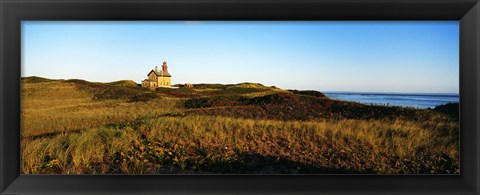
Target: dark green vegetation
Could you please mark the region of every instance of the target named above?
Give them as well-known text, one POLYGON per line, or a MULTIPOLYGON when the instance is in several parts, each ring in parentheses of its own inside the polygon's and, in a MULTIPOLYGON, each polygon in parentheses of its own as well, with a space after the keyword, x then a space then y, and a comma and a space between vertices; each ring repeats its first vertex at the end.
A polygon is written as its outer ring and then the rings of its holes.
POLYGON ((22 173, 102 174, 107 173, 151 174, 164 173, 337 173, 412 174, 459 173, 458 104, 449 104, 432 109, 421 109, 368 105, 330 99, 320 92, 312 91, 284 90, 255 83, 243 83, 231 85, 213 84, 194 84, 192 88, 161 88, 151 90, 139 87, 132 81, 120 81, 108 83, 94 83, 81 80, 53 80, 36 77, 22 78, 22 173))
POLYGON ((437 106, 434 109, 434 110, 448 115, 457 120, 459 119, 459 104, 457 103, 448 103, 448 104, 437 106))

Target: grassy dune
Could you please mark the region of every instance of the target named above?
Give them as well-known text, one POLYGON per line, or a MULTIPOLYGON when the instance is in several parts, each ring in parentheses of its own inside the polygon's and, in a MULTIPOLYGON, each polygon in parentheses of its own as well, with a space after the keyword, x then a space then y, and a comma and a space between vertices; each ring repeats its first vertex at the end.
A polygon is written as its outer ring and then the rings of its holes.
POLYGON ((433 110, 367 105, 329 99, 319 92, 309 91, 284 90, 253 83, 244 83, 233 85, 209 84, 198 84, 191 88, 168 89, 164 88, 153 91, 138 87, 131 81, 121 81, 109 83, 94 83, 78 80, 52 80, 36 77, 22 78, 22 144, 22 173, 28 174, 49 173, 76 174, 114 174, 203 173, 362 173, 385 174, 389 173, 410 174, 459 174, 458 118, 442 109, 433 110))

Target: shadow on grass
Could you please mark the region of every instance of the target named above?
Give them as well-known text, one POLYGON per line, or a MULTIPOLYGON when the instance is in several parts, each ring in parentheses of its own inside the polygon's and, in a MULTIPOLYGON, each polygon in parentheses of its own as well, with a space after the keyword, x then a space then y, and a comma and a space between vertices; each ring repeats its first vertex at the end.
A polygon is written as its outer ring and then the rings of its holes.
POLYGON ((21 140, 33 140, 42 138, 46 138, 53 137, 58 135, 67 134, 75 133, 79 133, 87 129, 73 129, 75 130, 58 131, 56 131, 48 133, 38 134, 40 135, 23 136, 22 135, 21 140))
POLYGON ((203 167, 206 172, 216 173, 251 174, 349 174, 372 173, 374 171, 368 171, 360 172, 356 170, 344 168, 337 168, 325 167, 301 162, 297 162, 286 158, 257 154, 250 154, 244 153, 239 155, 238 160, 232 161, 220 161, 212 162, 203 167))
MULTIPOLYGON (((152 163, 144 164, 144 169, 156 167, 157 170, 152 174, 376 174, 373 170, 358 171, 353 169, 325 167, 299 162, 283 158, 279 158, 274 156, 268 156, 257 154, 248 154, 245 153, 237 155, 240 156, 234 160, 216 159, 218 160, 208 161, 208 160, 197 167, 197 166, 193 169, 191 164, 187 162, 188 165, 182 169, 176 164, 172 164, 168 163, 163 165, 152 163)), ((114 174, 117 171, 113 171, 114 174)))

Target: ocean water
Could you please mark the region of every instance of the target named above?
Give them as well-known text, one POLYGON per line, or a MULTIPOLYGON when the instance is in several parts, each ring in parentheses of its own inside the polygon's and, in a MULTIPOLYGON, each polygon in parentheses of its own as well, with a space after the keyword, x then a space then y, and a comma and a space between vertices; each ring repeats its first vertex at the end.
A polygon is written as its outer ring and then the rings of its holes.
POLYGON ((394 106, 410 107, 421 108, 433 108, 436 106, 448 103, 455 102, 459 102, 459 94, 417 94, 409 93, 411 94, 393 93, 370 93, 348 92, 327 92, 324 94, 333 99, 343 100, 369 104, 387 105, 394 106))

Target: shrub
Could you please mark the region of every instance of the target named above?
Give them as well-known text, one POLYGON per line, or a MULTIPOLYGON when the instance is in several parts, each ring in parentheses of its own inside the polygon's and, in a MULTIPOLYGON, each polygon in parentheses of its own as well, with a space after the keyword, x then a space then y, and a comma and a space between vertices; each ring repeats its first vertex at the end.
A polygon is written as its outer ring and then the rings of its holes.
POLYGON ((297 90, 287 90, 295 94, 310 96, 317 97, 325 98, 328 97, 324 94, 320 92, 312 90, 301 90, 303 91, 297 90))
POLYGON ((447 115, 457 120, 459 119, 459 103, 446 103, 448 104, 440 105, 435 107, 434 110, 447 115))
POLYGON ((239 100, 242 98, 238 96, 211 96, 209 97, 193 98, 186 101, 184 105, 187 108, 206 108, 211 107, 230 106, 239 105, 241 104, 239 100))
POLYGON ((175 97, 185 98, 198 97, 199 95, 196 91, 190 88, 186 88, 182 87, 180 88, 158 88, 155 90, 161 94, 162 94, 175 97))
POLYGON ((211 101, 207 98, 194 98, 186 101, 184 105, 187 108, 201 108, 210 107, 212 106, 211 101))
POLYGON ((144 94, 140 94, 134 95, 134 96, 130 98, 129 102, 144 102, 158 98, 158 95, 157 95, 153 93, 142 93, 144 94))
POLYGON ((274 94, 268 95, 265 96, 255 97, 251 99, 246 99, 243 101, 247 104, 259 105, 272 104, 278 104, 293 103, 297 101, 298 99, 294 94, 284 93, 278 93, 274 94))

